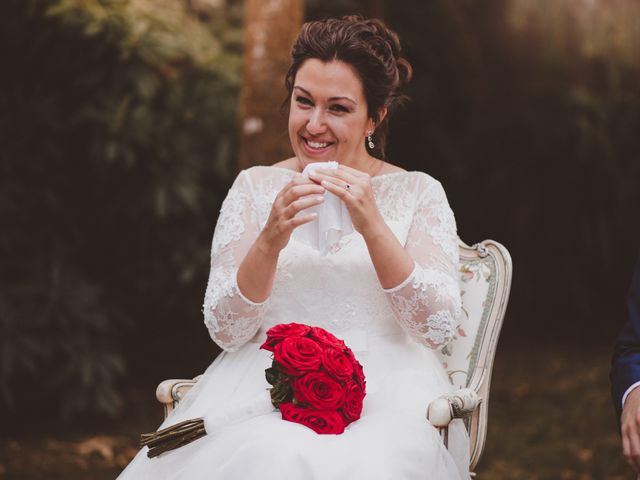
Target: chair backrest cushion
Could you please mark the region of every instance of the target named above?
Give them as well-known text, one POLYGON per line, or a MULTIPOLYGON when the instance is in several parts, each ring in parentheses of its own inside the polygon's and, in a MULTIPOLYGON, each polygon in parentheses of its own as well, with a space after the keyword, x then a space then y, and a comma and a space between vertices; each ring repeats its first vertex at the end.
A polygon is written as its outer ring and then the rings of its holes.
POLYGON ((493 257, 489 256, 482 257, 469 255, 469 247, 462 247, 461 251, 459 271, 459 278, 462 300, 462 311, 454 339, 438 353, 441 361, 453 385, 458 388, 467 387, 470 376, 475 368, 478 357, 480 343, 483 337, 490 310, 489 303, 493 301, 495 289, 495 275, 496 267, 493 257))

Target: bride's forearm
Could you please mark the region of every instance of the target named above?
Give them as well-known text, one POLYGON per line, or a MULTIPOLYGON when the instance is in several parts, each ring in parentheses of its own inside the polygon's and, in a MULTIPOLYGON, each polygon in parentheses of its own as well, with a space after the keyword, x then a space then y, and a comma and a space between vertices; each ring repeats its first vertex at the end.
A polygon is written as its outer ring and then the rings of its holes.
POLYGON ((237 274, 237 282, 240 292, 248 299, 256 303, 260 303, 266 300, 270 296, 276 271, 279 252, 272 249, 267 245, 262 236, 259 236, 249 250, 240 265, 237 274))
POLYGON ((414 261, 411 256, 407 253, 396 237, 384 221, 380 221, 374 228, 366 232, 363 236, 379 280, 381 285, 385 290, 399 285, 410 275, 414 268, 414 261))

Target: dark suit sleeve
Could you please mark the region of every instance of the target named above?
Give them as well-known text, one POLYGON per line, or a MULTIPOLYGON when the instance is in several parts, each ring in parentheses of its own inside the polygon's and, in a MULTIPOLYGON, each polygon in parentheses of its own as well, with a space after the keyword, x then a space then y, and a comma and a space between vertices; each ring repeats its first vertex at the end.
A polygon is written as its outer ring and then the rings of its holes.
POLYGON ((612 396, 619 419, 622 408, 622 399, 624 394, 629 387, 640 380, 640 257, 637 262, 627 300, 628 318, 619 336, 615 345, 610 375, 612 396))

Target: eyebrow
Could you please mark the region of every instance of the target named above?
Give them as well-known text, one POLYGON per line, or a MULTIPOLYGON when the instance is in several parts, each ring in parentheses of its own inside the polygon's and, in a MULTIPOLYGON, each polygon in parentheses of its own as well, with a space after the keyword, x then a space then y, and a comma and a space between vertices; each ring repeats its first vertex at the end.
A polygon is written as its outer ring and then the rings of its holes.
MULTIPOLYGON (((335 96, 337 97, 333 97, 329 98, 330 101, 341 100, 346 100, 356 105, 358 104, 357 102, 349 97, 343 96, 335 96)), ((313 97, 313 95, 307 90, 297 85, 292 88, 301 90, 302 92, 311 97, 313 97)))

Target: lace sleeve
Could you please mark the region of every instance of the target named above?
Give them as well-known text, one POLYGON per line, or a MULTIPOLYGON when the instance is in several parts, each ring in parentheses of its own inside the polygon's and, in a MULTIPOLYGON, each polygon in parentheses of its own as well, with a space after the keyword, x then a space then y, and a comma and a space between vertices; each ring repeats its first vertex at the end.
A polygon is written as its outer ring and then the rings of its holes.
POLYGON ((259 226, 249 176, 245 170, 238 176, 223 203, 213 237, 211 252, 211 268, 203 305, 204 321, 213 340, 225 351, 234 351, 252 338, 259 328, 262 321, 262 314, 268 300, 262 303, 255 303, 246 298, 240 291, 237 284, 237 272, 240 264, 259 233, 259 226))
POLYGON ((461 302, 459 286, 457 279, 458 257, 458 242, 455 220, 440 183, 427 176, 427 184, 421 188, 405 248, 415 261, 413 272, 399 285, 385 291, 400 324, 410 334, 419 341, 434 349, 444 347, 453 337, 461 309, 461 302))

